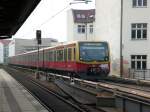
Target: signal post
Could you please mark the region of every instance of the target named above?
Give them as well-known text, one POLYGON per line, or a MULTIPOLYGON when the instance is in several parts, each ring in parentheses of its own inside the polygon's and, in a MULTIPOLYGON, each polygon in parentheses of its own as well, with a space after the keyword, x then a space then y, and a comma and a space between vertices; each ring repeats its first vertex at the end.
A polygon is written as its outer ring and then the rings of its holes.
POLYGON ((39 67, 39 47, 41 44, 41 30, 36 30, 36 34, 37 46, 38 53, 37 58, 37 70, 35 74, 35 78, 38 79, 40 78, 39 67))

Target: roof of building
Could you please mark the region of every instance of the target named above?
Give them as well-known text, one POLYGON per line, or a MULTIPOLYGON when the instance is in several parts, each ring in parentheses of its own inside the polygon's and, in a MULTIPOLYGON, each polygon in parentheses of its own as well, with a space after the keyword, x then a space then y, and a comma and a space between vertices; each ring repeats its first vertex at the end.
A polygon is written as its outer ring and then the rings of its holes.
POLYGON ((0 0, 0 39, 9 38, 10 38, 15 34, 25 21, 31 13, 39 3, 42 0, 0 0))
POLYGON ((73 17, 75 23, 91 23, 95 21, 95 9, 84 10, 80 10, 72 9, 73 17))

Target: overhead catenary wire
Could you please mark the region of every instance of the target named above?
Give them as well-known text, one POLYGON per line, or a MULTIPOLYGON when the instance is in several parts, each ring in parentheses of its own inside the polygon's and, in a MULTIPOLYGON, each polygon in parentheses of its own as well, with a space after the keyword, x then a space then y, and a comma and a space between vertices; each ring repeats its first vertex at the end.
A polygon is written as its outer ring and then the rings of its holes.
POLYGON ((32 32, 37 30, 37 28, 39 28, 46 24, 47 23, 52 20, 57 16, 63 12, 68 8, 70 8, 68 7, 74 4, 82 3, 86 3, 87 5, 88 2, 92 2, 90 1, 85 1, 87 0, 83 1, 85 0, 81 1, 78 1, 78 0, 74 2, 69 2, 64 8, 60 10, 50 17, 40 24, 36 26, 33 28, 31 29, 33 30, 31 30, 22 36, 23 37, 24 37, 32 32))
POLYGON ((21 37, 23 37, 26 35, 30 34, 32 32, 37 30, 37 28, 39 28, 46 24, 47 23, 51 20, 53 19, 58 15, 67 9, 70 5, 71 4, 68 5, 64 8, 59 11, 50 17, 40 24, 36 26, 31 30, 25 34, 24 35, 24 36, 21 37))

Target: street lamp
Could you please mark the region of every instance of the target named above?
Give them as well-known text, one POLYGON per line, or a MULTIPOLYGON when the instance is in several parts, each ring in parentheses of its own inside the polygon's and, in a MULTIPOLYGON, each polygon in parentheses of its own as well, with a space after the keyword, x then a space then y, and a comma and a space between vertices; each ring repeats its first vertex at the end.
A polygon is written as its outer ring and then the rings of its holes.
POLYGON ((37 47, 38 51, 38 53, 37 57, 38 55, 37 59, 38 63, 37 61, 37 69, 36 78, 39 79, 39 46, 41 43, 41 30, 36 30, 36 34, 37 44, 38 49, 37 47))

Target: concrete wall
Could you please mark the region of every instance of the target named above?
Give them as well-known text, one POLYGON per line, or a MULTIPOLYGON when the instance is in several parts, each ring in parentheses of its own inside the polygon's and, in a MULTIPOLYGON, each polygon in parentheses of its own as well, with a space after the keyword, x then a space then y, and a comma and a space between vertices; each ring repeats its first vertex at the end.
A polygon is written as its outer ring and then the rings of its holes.
POLYGON ((73 34, 74 30, 74 26, 75 28, 73 18, 72 10, 68 10, 67 13, 67 41, 72 41, 74 36, 74 32, 73 34))
POLYGON ((8 56, 14 56, 15 54, 15 40, 14 40, 10 42, 9 45, 9 52, 8 56))
POLYGON ((0 63, 3 63, 4 61, 4 55, 3 57, 4 54, 3 45, 0 41, 0 63))

